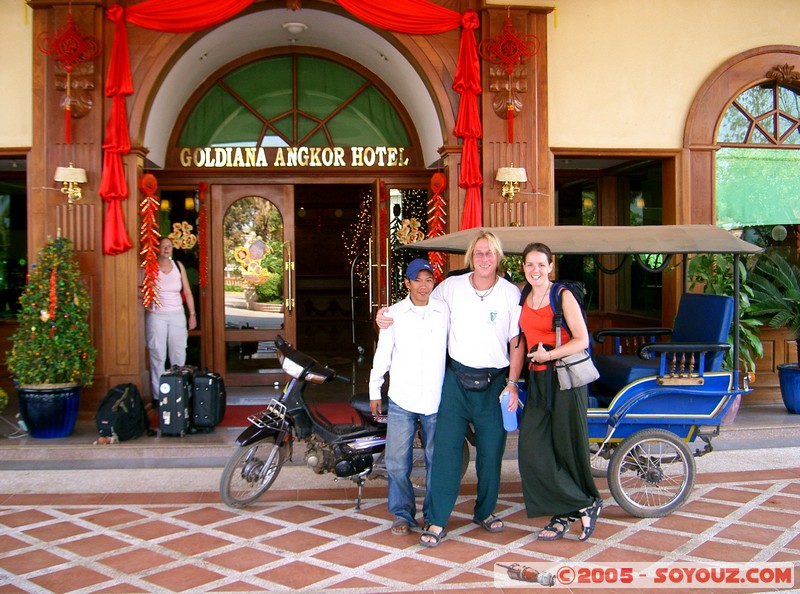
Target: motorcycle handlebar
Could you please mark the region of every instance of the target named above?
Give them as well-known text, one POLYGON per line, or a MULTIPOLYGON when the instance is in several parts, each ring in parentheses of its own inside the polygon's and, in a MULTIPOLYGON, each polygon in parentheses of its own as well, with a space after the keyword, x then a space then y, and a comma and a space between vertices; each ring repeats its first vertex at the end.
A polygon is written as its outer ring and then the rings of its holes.
POLYGON ((352 379, 347 376, 342 375, 337 373, 335 377, 335 379, 348 383, 353 383, 352 379))

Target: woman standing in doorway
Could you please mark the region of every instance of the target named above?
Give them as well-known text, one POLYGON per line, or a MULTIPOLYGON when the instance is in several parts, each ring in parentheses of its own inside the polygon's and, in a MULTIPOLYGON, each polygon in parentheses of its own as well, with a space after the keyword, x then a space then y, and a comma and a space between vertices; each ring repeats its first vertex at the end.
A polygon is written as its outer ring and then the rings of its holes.
POLYGON ((553 514, 550 522, 538 535, 539 540, 558 540, 568 532, 572 520, 581 519, 580 541, 586 540, 592 535, 603 504, 591 474, 587 419, 587 390, 586 386, 560 391, 552 362, 589 347, 589 335, 580 305, 569 290, 559 287, 566 329, 562 329, 562 344, 554 349, 556 334, 553 321, 554 311, 551 306, 553 254, 547 245, 532 242, 525 249, 522 256, 525 276, 531 287, 520 317, 520 325, 529 349, 530 368, 527 401, 519 428, 519 467, 528 518, 553 514))
POLYGON ((171 365, 181 366, 185 364, 188 335, 188 331, 197 328, 195 304, 185 269, 180 263, 172 260, 173 244, 170 238, 164 236, 159 243, 158 258, 159 271, 157 287, 158 291, 158 299, 147 311, 145 321, 146 343, 149 353, 151 390, 151 398, 155 401, 158 397, 158 388, 161 375, 165 372, 167 357, 171 365), (183 305, 182 292, 185 297, 189 315, 188 328, 183 305))

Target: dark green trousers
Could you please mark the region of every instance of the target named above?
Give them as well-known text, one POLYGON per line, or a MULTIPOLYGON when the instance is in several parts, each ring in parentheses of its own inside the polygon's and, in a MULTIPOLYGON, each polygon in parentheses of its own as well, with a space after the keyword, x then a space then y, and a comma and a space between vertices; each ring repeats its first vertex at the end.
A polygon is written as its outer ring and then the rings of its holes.
POLYGON ((461 369, 472 370, 454 361, 450 361, 445 374, 441 401, 438 413, 430 484, 431 496, 429 519, 430 523, 437 526, 446 526, 458 496, 461 483, 461 459, 464 440, 470 422, 474 425, 476 442, 476 469, 478 480, 474 517, 483 521, 494 512, 499 493, 502 461, 506 441, 499 401, 499 397, 505 385, 507 370, 495 369, 488 370, 498 374, 487 390, 479 392, 463 390, 457 379, 451 365, 461 369))
POLYGON ((548 381, 548 371, 532 373, 527 401, 519 428, 518 460, 524 500, 528 517, 571 514, 592 504, 599 494, 591 473, 588 434, 587 409, 587 388, 583 387, 560 392, 555 374, 548 381), (547 395, 551 385, 550 381, 554 382, 554 392, 551 409, 547 407, 547 395))

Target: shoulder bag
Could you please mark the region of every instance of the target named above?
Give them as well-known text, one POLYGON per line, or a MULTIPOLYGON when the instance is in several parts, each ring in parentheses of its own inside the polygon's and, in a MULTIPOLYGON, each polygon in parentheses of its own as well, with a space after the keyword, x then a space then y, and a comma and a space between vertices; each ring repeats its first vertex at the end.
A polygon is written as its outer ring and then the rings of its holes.
MULTIPOLYGON (((562 391, 586 385, 598 379, 600 375, 593 363, 591 356, 588 349, 584 349, 580 352, 557 359, 554 363, 559 382, 560 388, 562 391)), ((561 346, 561 328, 559 325, 556 329, 556 347, 561 346)))

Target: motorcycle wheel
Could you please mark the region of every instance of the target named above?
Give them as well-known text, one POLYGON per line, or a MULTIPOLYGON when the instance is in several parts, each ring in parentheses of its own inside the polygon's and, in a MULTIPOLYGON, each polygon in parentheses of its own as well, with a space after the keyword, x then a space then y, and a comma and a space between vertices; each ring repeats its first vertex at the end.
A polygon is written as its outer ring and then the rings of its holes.
POLYGON ((284 449, 276 445, 275 436, 239 448, 225 466, 220 482, 220 495, 225 504, 234 508, 240 508, 258 499, 263 493, 267 491, 276 479, 285 460, 285 453, 284 449))

